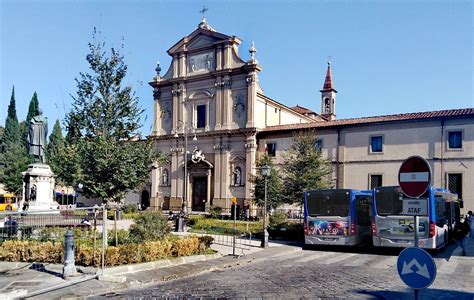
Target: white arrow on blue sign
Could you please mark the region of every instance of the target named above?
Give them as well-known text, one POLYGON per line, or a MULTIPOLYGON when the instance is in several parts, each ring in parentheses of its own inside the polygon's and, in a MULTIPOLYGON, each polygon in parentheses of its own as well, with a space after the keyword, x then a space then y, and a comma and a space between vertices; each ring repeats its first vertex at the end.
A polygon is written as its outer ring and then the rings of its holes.
POLYGON ((436 265, 433 259, 429 253, 421 248, 414 247, 410 247, 403 250, 398 257, 397 266, 398 272, 400 277, 405 284, 415 289, 424 289, 433 283, 436 277, 436 265))

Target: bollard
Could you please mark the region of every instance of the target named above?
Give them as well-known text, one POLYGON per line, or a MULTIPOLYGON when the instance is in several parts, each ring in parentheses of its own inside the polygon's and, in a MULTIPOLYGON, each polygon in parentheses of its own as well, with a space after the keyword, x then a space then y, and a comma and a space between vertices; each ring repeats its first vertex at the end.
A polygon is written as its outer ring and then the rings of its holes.
POLYGON ((66 279, 71 276, 75 276, 78 275, 75 264, 75 248, 74 233, 72 229, 73 228, 69 228, 66 233, 65 236, 65 261, 63 269, 63 278, 66 279))

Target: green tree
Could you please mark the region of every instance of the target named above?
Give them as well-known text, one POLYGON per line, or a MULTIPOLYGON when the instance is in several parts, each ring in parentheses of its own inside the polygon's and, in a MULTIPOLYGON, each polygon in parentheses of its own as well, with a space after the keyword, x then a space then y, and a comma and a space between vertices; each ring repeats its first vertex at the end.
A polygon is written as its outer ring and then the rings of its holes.
POLYGON ((5 161, 4 174, 2 180, 5 186, 6 190, 16 194, 17 196, 21 196, 23 187, 23 177, 21 173, 27 170, 28 165, 29 161, 28 156, 23 146, 19 143, 11 143, 8 146, 8 150, 4 154, 4 163, 5 161))
POLYGON ((63 151, 65 151, 65 140, 63 136, 59 120, 56 120, 52 131, 49 138, 49 142, 47 146, 47 150, 46 152, 48 164, 50 165, 53 172, 56 176, 58 184, 64 184, 64 179, 58 176, 60 173, 61 165, 63 162, 63 151))
POLYGON ((291 204, 295 203, 302 204, 304 191, 316 189, 322 189, 329 188, 331 184, 331 176, 332 170, 330 162, 322 158, 321 152, 316 146, 317 136, 315 131, 301 132, 293 138, 292 147, 283 153, 284 164, 283 168, 284 172, 284 201, 291 204))
POLYGON ((27 115, 25 121, 21 122, 20 125, 20 133, 21 141, 28 153, 29 143, 29 124, 32 118, 38 115, 39 115, 39 103, 36 91, 35 91, 30 101, 27 115))
POLYGON ((21 172, 25 171, 29 162, 27 153, 20 140, 20 132, 16 110, 16 106, 14 90, 13 87, 10 103, 8 109, 8 113, 5 124, 5 129, 2 140, 4 144, 3 163, 4 167, 3 168, 2 182, 4 183, 7 190, 21 196, 22 190, 23 180, 21 172))
POLYGON ((83 193, 89 198, 102 198, 105 202, 114 201, 121 201, 127 191, 133 190, 144 184, 148 176, 148 167, 153 160, 151 142, 140 140, 140 117, 143 111, 138 105, 138 99, 130 86, 122 84, 128 71, 123 56, 113 48, 109 53, 104 52, 105 43, 89 43, 90 52, 86 57, 91 73, 81 73, 77 80, 77 93, 73 96, 72 110, 66 116, 68 147, 76 146, 80 171, 80 178, 76 178, 76 183, 83 183, 83 193))
MULTIPOLYGON (((271 158, 267 155, 263 155, 257 163, 257 167, 260 168, 265 165, 272 167, 270 173, 267 179, 267 205, 269 209, 271 207, 276 208, 283 204, 283 182, 276 167, 274 166, 271 158)), ((256 200, 257 205, 264 207, 265 179, 260 170, 259 169, 255 175, 251 175, 250 180, 253 184, 252 194, 256 200)))
POLYGON ((20 136, 19 125, 16 111, 15 92, 13 86, 10 102, 8 107, 8 111, 6 120, 5 125, 5 130, 3 138, 7 149, 6 148, 7 152, 10 144, 17 144, 20 140, 20 136))

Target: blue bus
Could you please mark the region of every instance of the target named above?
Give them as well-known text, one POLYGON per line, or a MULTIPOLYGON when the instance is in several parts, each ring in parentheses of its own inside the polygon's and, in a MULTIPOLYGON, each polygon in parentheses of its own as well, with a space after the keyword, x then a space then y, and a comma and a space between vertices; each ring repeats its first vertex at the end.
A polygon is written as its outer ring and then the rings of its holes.
POLYGON ((352 246, 364 243, 370 243, 371 233, 372 191, 368 191, 348 189, 330 189, 326 190, 318 190, 308 191, 304 193, 304 227, 305 245, 341 245, 352 246))
MULTIPOLYGON (((373 190, 372 221, 372 235, 373 245, 379 247, 407 247, 414 246, 414 217, 403 213, 403 201, 412 198, 407 198, 402 192, 399 186, 390 186, 386 187, 378 187, 373 190)), ((418 246, 422 248, 434 249, 445 247, 449 242, 450 238, 450 234, 453 230, 454 226, 459 220, 459 203, 457 195, 449 192, 448 190, 430 187, 424 196, 418 199, 427 199, 427 215, 419 217, 419 232, 418 234, 419 242, 418 246)))

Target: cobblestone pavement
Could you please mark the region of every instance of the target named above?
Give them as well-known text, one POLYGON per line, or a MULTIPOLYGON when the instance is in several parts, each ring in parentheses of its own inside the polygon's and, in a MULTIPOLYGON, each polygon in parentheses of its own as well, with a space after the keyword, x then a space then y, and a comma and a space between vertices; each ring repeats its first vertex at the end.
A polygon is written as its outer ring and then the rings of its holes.
MULTIPOLYGON (((370 299, 383 298, 388 299, 413 298, 413 292, 404 285, 400 279, 396 270, 397 255, 361 254, 357 253, 307 250, 301 250, 286 255, 276 256, 266 260, 248 264, 235 268, 220 270, 197 276, 163 283, 143 289, 132 290, 104 296, 126 299, 151 299, 160 298, 179 299, 220 298, 259 298, 278 299, 301 298, 355 298, 370 299)), ((474 299, 474 258, 450 257, 448 261, 446 258, 435 258, 438 270, 437 277, 434 283, 426 290, 420 291, 419 299, 474 299)))

